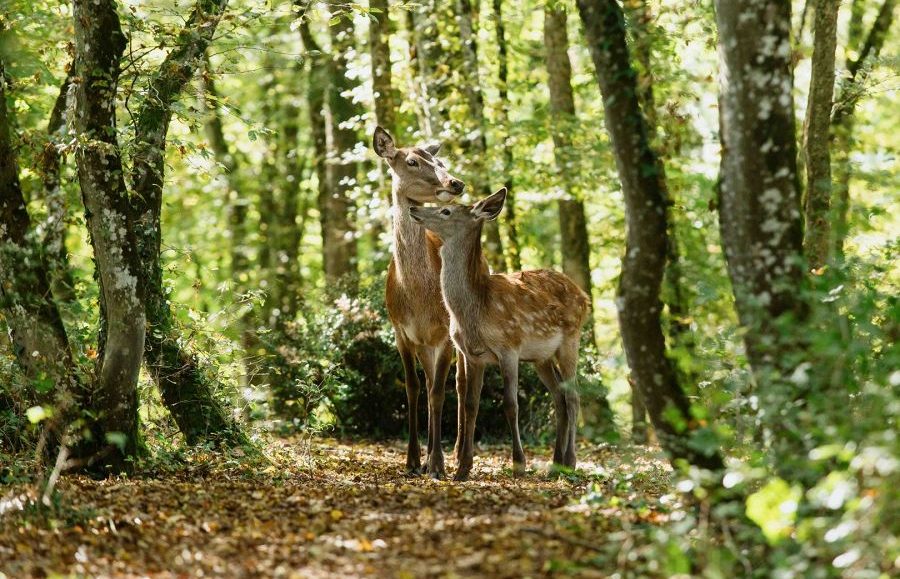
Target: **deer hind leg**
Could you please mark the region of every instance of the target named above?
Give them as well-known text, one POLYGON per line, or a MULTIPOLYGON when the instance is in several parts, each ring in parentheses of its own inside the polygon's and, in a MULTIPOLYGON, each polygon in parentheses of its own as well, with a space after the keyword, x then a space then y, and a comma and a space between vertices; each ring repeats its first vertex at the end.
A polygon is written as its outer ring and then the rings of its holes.
POLYGON ((557 354, 557 362, 559 367, 561 387, 566 401, 566 410, 568 418, 568 440, 563 463, 570 468, 576 468, 576 445, 577 429, 580 407, 580 401, 577 389, 577 367, 580 336, 576 333, 565 338, 557 354))
POLYGON ((436 479, 444 478, 445 474, 444 458, 441 443, 442 439, 441 434, 442 412, 445 396, 446 383, 452 356, 452 349, 448 343, 432 351, 431 374, 427 384, 428 390, 429 418, 429 450, 426 467, 428 475, 436 479))
POLYGON ((513 471, 515 475, 523 474, 525 470, 525 456, 520 437, 518 422, 518 356, 514 354, 498 355, 500 368, 504 383, 503 404, 506 417, 512 436, 513 471))
POLYGON ((465 434, 466 396, 466 379, 467 379, 465 358, 463 352, 457 351, 456 372, 456 388, 458 404, 457 421, 457 435, 454 450, 458 465, 460 461, 464 444, 465 434))
POLYGON ((409 433, 406 466, 408 474, 420 474, 421 467, 420 450, 418 436, 418 398, 420 386, 417 374, 413 349, 403 340, 398 337, 397 346, 400 354, 404 369, 408 406, 408 423, 409 433))
POLYGON ((549 359, 535 365, 536 371, 541 381, 551 393, 553 399, 556 418, 556 439, 554 447, 553 460, 554 465, 564 465, 566 448, 569 438, 568 414, 566 408, 566 401, 553 360, 549 359))
POLYGON ((463 432, 463 438, 458 463, 457 471, 454 480, 461 481, 467 480, 473 466, 475 427, 483 382, 484 365, 465 360, 465 385, 464 416, 462 428, 463 432))

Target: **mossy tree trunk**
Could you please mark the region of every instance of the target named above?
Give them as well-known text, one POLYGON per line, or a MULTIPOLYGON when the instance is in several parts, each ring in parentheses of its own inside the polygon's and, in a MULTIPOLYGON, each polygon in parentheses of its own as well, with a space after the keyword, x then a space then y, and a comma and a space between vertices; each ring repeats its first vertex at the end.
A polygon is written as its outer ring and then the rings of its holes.
MULTIPOLYGON (((34 404, 52 404, 58 414, 68 413, 74 401, 80 402, 83 394, 73 375, 73 362, 66 333, 56 304, 51 296, 48 268, 41 246, 31 225, 19 179, 17 159, 6 104, 6 79, 4 65, 0 59, 0 310, 10 330, 13 352, 27 382, 22 389, 14 388, 12 384, 3 383, 4 399, 13 406, 12 410, 21 416, 28 407, 34 404)), ((59 433, 55 429, 50 433, 52 446, 60 439, 59 433)))
POLYGON ((100 286, 101 300, 105 319, 91 407, 96 416, 92 430, 93 438, 77 452, 94 461, 99 471, 116 472, 130 468, 128 460, 138 449, 137 381, 143 357, 145 336, 144 275, 139 255, 132 209, 129 202, 116 135, 116 95, 121 59, 127 40, 121 29, 115 1, 109 0, 75 0, 73 4, 77 76, 75 123, 78 141, 76 156, 79 178, 100 286))
POLYGON ((161 213, 164 180, 166 139, 172 114, 172 106, 205 59, 205 52, 226 5, 226 0, 200 0, 179 35, 179 41, 151 78, 149 89, 136 118, 132 179, 134 191, 132 209, 137 221, 136 228, 142 274, 145 284, 148 330, 145 356, 151 374, 159 386, 164 404, 172 415, 189 444, 207 440, 217 440, 232 444, 242 443, 244 439, 226 408, 214 395, 215 378, 203 367, 197 356, 183 345, 164 287, 160 248, 162 236, 161 213))
POLYGON ((814 42, 811 69, 811 76, 804 132, 804 149, 807 179, 805 210, 804 250, 809 268, 818 269, 827 264, 831 242, 831 207, 832 183, 830 141, 830 123, 835 81, 835 54, 838 10, 840 4, 838 0, 816 0, 814 22, 814 42))
POLYGON ((691 464, 714 470, 722 470, 722 460, 717 451, 702 451, 690 443, 693 426, 690 404, 667 352, 661 321, 662 306, 660 292, 666 264, 667 226, 667 198, 659 160, 649 144, 647 123, 640 109, 635 72, 630 61, 622 9, 615 0, 577 0, 603 100, 606 128, 610 136, 626 204, 627 237, 618 293, 620 326, 627 359, 635 382, 645 403, 661 444, 673 459, 685 459, 691 464))

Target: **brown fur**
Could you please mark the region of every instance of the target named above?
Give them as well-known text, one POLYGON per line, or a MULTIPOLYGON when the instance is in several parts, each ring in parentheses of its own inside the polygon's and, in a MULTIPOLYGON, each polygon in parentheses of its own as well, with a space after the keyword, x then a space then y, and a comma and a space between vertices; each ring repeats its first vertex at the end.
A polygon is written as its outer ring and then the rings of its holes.
POLYGON ((472 206, 454 206, 449 208, 413 207, 409 210, 412 218, 443 238, 441 284, 444 302, 449 310, 451 338, 464 359, 464 370, 467 376, 463 423, 465 432, 456 479, 466 479, 471 468, 474 443, 474 430, 482 381, 470 379, 472 375, 480 375, 485 364, 499 364, 504 381, 504 408, 512 434, 514 470, 524 471, 525 458, 518 432, 518 362, 534 361, 538 375, 553 395, 557 419, 557 435, 553 462, 572 468, 576 465, 575 449, 579 400, 574 386, 581 329, 590 314, 589 297, 567 275, 551 270, 536 270, 505 274, 491 274, 484 263, 481 245, 481 232, 484 221, 497 218, 507 197, 504 189, 472 206))

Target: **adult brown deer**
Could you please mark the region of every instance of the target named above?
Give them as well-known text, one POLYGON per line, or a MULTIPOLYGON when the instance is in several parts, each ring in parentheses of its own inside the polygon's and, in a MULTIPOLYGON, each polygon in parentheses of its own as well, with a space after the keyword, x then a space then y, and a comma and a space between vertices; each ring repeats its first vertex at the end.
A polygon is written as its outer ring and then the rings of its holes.
POLYGON ((441 444, 441 416, 445 394, 445 385, 454 349, 449 338, 449 316, 441 298, 440 281, 441 260, 439 239, 409 218, 409 209, 425 203, 448 202, 463 193, 464 183, 452 176, 436 156, 440 144, 423 147, 398 148, 386 130, 379 126, 373 134, 373 148, 378 155, 386 160, 391 169, 394 249, 387 276, 386 302, 404 369, 408 403, 409 436, 406 467, 411 474, 421 470, 417 415, 417 404, 420 387, 416 371, 415 358, 419 360, 425 372, 428 403, 428 425, 426 473, 439 479, 445 475, 444 460, 441 444))
MULTIPOLYGON (((470 206, 462 205, 435 207, 412 206, 408 210, 412 219, 438 235, 443 241, 440 251, 442 266, 440 281, 444 302, 450 313, 450 337, 464 359, 466 375, 481 375, 486 364, 498 364, 504 381, 504 410, 512 433, 514 473, 525 472, 525 457, 518 432, 518 364, 520 360, 534 362, 539 377, 552 394, 556 411, 557 427, 553 459, 555 464, 573 468, 576 464, 576 435, 579 401, 575 383, 580 334, 590 310, 588 297, 567 275, 551 270, 535 270, 504 274, 491 274, 483 261, 481 235, 484 222, 498 218, 506 199, 506 188, 470 206)), ((481 390, 480 380, 470 380, 466 387, 463 443, 456 480, 465 480, 472 467, 475 423, 481 390)))

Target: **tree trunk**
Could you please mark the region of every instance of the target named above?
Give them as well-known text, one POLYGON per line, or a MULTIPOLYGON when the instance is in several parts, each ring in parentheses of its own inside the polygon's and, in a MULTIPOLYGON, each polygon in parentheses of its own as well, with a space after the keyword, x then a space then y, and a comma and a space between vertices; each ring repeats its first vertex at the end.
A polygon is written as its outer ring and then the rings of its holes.
POLYGON ((559 214, 563 271, 577 283, 588 295, 592 295, 591 271, 589 263, 590 252, 584 204, 575 194, 575 185, 572 173, 576 170, 569 135, 576 122, 576 113, 571 81, 571 64, 568 56, 567 17, 565 9, 559 5, 547 3, 544 14, 544 39, 550 98, 550 107, 552 122, 551 133, 554 144, 554 155, 559 178, 569 197, 559 200, 559 214))
POLYGON ((111 0, 74 0, 74 18, 77 84, 75 124, 79 141, 76 158, 80 183, 105 312, 105 338, 94 385, 92 409, 97 414, 92 439, 82 451, 98 458, 100 471, 115 472, 129 467, 126 459, 136 454, 138 433, 137 382, 144 350, 145 324, 143 278, 132 210, 130 206, 116 136, 116 91, 126 39, 121 29, 115 3, 111 0))
POLYGON ((213 73, 206 55, 200 76, 201 88, 200 102, 204 110, 204 127, 207 140, 214 157, 224 171, 225 182, 228 186, 228 217, 230 233, 230 266, 231 278, 242 293, 246 288, 247 271, 249 263, 247 243, 247 216, 248 202, 242 197, 237 178, 240 165, 236 152, 231 151, 225 136, 220 111, 219 95, 215 85, 213 73))
POLYGON ((716 0, 716 11, 719 35, 720 75, 720 132, 723 150, 720 173, 719 212, 722 242, 748 356, 756 382, 761 414, 773 435, 772 454, 782 475, 791 477, 806 471, 801 463, 816 443, 814 413, 807 405, 837 399, 838 393, 816 393, 821 401, 809 396, 817 378, 806 378, 803 388, 790 378, 806 360, 803 327, 809 310, 802 296, 803 272, 801 205, 797 170, 790 39, 790 5, 787 1, 761 0, 750 3, 734 0, 716 0), (786 316, 793 321, 790 328, 783 327, 786 316))
MULTIPOLYGON (((461 42, 463 47, 463 62, 465 73, 465 80, 462 84, 462 90, 466 97, 470 119, 469 136, 464 141, 464 149, 468 158, 468 173, 472 182, 472 190, 476 197, 483 198, 491 194, 489 177, 486 162, 487 153, 486 126, 484 115, 484 101, 479 76, 477 36, 474 27, 473 8, 470 0, 457 0, 457 16, 461 42)), ((492 270, 496 272, 506 271, 506 266, 498 222, 492 221, 485 224, 485 253, 492 270)))
POLYGON ((324 243, 327 225, 326 208, 331 187, 327 161, 328 152, 327 147, 327 123, 324 112, 325 102, 325 88, 328 84, 328 68, 321 49, 311 33, 307 18, 302 18, 299 28, 304 49, 309 56, 309 65, 306 95, 308 118, 315 156, 314 164, 317 180, 317 205, 319 209, 321 233, 324 243))
POLYGON ((836 28, 839 5, 839 0, 816 0, 814 20, 814 45, 811 66, 811 76, 804 132, 805 139, 804 150, 806 159, 807 189, 805 212, 806 217, 804 247, 808 267, 814 269, 822 268, 828 260, 831 241, 831 200, 832 186, 830 140, 830 124, 835 75, 836 28))
POLYGON ((350 158, 359 139, 355 129, 348 126, 358 114, 357 108, 345 93, 353 88, 354 84, 347 76, 347 54, 355 45, 353 20, 342 14, 337 22, 329 26, 332 43, 332 51, 329 69, 328 107, 331 119, 331 150, 327 158, 330 187, 322 208, 323 220, 323 255, 326 282, 331 287, 339 287, 355 294, 358 286, 356 234, 354 223, 355 205, 349 195, 357 183, 358 163, 350 158))
POLYGON ((44 196, 48 212, 48 217, 43 242, 50 272, 53 295, 58 302, 71 303, 76 299, 74 287, 75 281, 70 267, 66 245, 66 233, 69 211, 65 192, 60 185, 60 176, 62 159, 58 149, 66 134, 66 115, 69 90, 74 72, 72 65, 61 87, 50 116, 47 128, 47 141, 40 158, 40 169, 44 196))
MULTIPOLYGON (((552 122, 550 129, 554 145, 554 156, 559 180, 569 197, 558 200, 558 211, 563 271, 589 296, 592 313, 589 318, 587 330, 591 343, 596 347, 590 262, 590 246, 583 200, 578 199, 576 183, 572 173, 576 164, 569 135, 576 122, 576 113, 571 81, 571 65, 568 55, 567 16, 564 6, 548 3, 544 11, 544 40, 552 122)), ((608 430, 614 429, 613 413, 607 398, 599 395, 597 401, 599 412, 608 418, 604 427, 608 430)))
POLYGON ((689 444, 692 427, 690 405, 667 353, 661 322, 662 305, 659 296, 666 263, 667 225, 667 201, 664 183, 659 172, 660 164, 648 141, 647 125, 638 101, 636 76, 630 62, 622 10, 615 0, 577 0, 603 100, 606 125, 611 141, 626 202, 627 237, 618 297, 620 323, 623 341, 632 376, 646 405, 661 443, 673 459, 685 459, 691 464, 715 470, 722 469, 722 460, 717 452, 701 452, 689 444))
POLYGON ((499 112, 499 124, 502 128, 503 134, 502 144, 504 185, 507 189, 506 216, 503 222, 506 226, 508 243, 507 250, 508 270, 517 271, 522 269, 518 231, 516 207, 514 193, 514 162, 510 131, 508 83, 508 54, 502 10, 502 0, 493 0, 493 7, 497 45, 499 53, 498 58, 498 78, 500 107, 499 112))
POLYGON ((441 40, 458 36, 458 24, 455 20, 455 3, 435 0, 424 0, 419 11, 409 11, 407 22, 414 49, 412 59, 417 65, 418 86, 421 100, 419 108, 420 114, 426 122, 422 127, 426 136, 431 139, 441 139, 448 137, 450 100, 454 87, 454 70, 460 64, 460 55, 452 43, 445 45, 441 40))
MULTIPOLYGON (((281 136, 276 145, 277 160, 279 164, 279 179, 282 184, 280 188, 281 197, 277 201, 276 215, 273 222, 274 230, 272 267, 275 274, 275 286, 271 292, 274 298, 273 305, 279 311, 276 322, 279 326, 293 319, 297 313, 302 284, 299 260, 299 250, 304 227, 297 220, 301 218, 300 207, 300 185, 305 172, 305 159, 299 152, 299 126, 298 121, 301 112, 297 102, 300 87, 296 86, 296 90, 288 90, 281 105, 281 136)), ((299 79, 301 70, 291 69, 291 79, 299 79)))
MULTIPOLYGON (((387 0, 370 0, 369 4, 370 10, 377 10, 371 14, 369 34, 369 42, 374 105, 377 124, 387 129, 390 134, 397 135, 396 108, 400 99, 393 88, 391 67, 390 38, 392 31, 392 23, 390 19, 389 4, 387 0)), ((390 177, 384 163, 377 163, 379 201, 385 206, 390 205, 390 177)), ((381 240, 385 231, 385 219, 370 220, 370 228, 368 232, 373 247, 378 255, 386 255, 381 240)))
MULTIPOLYGON (((31 387, 23 392, 9 392, 9 398, 21 404, 15 409, 19 414, 32 404, 58 404, 57 414, 67 413, 72 397, 81 398, 83 394, 76 386, 68 340, 56 303, 52 300, 47 265, 44 260, 40 244, 32 230, 20 184, 15 150, 13 146, 6 104, 6 81, 4 65, 0 59, 0 308, 11 333, 13 352, 31 387)), ((58 439, 58 433, 51 433, 54 444, 58 439)))
POLYGON ((393 135, 398 134, 396 123, 396 96, 392 84, 390 49, 389 43, 391 31, 391 25, 388 0, 369 0, 369 9, 379 11, 372 13, 373 18, 370 22, 370 39, 371 71, 373 82, 373 92, 377 124, 385 128, 393 135))
MULTIPOLYGON (((647 122, 648 139, 659 157, 659 172, 662 182, 667 183, 662 145, 659 141, 652 63, 653 36, 652 23, 653 17, 647 0, 629 0, 626 4, 633 30, 635 59, 638 65, 637 74, 638 97, 647 122)), ((683 348, 692 356, 694 352, 693 334, 688 321, 690 308, 682 279, 682 266, 679 248, 674 206, 671 194, 667 189, 667 224, 668 234, 666 271, 664 276, 662 297, 668 313, 666 320, 670 345, 676 348, 683 348)), ((688 373, 681 377, 685 381, 691 382, 696 378, 688 373)), ((676 368, 681 373, 685 372, 676 368)))
POLYGON ((133 210, 137 220, 136 231, 143 277, 145 285, 148 326, 145 357, 151 374, 159 386, 164 404, 172 415, 189 445, 206 440, 218 440, 231 444, 239 444, 245 441, 227 410, 214 394, 214 379, 205 372, 197 356, 184 347, 164 289, 160 250, 162 196, 164 183, 166 138, 172 114, 172 105, 181 95, 184 88, 203 63, 206 49, 225 8, 226 0, 200 0, 179 35, 177 46, 168 55, 151 79, 149 89, 135 120, 135 149, 132 168, 133 196, 133 210))
MULTIPOLYGON (((848 217, 850 205, 849 184, 851 174, 850 153, 853 142, 855 104, 861 96, 866 74, 863 64, 869 56, 875 57, 879 54, 893 21, 893 14, 896 0, 885 0, 856 58, 847 65, 850 78, 842 84, 842 89, 837 99, 834 113, 831 122, 831 130, 834 141, 833 148, 835 155, 835 178, 833 197, 835 205, 835 220, 833 238, 833 252, 836 257, 842 258, 844 254, 844 243, 849 231, 849 221, 848 217)), ((856 49, 862 33, 862 14, 863 8, 861 0, 856 0, 852 6, 850 26, 850 49, 856 49)))

